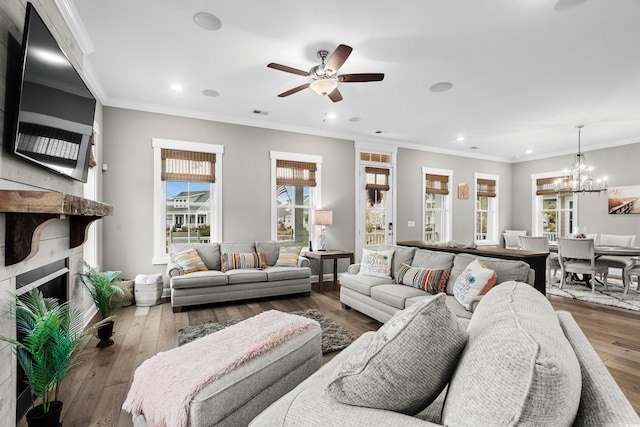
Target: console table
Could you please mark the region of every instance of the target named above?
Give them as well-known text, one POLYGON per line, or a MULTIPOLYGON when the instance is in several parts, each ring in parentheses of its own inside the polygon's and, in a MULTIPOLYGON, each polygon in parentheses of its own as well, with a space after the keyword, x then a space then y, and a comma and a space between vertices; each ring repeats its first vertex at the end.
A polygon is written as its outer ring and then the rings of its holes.
POLYGON ((516 249, 508 249, 500 247, 490 246, 479 246, 474 249, 466 248, 462 245, 452 246, 430 244, 424 241, 403 241, 396 243, 399 245, 452 253, 465 253, 482 256, 512 260, 524 261, 534 270, 535 276, 534 287, 544 295, 546 295, 546 260, 548 256, 548 252, 540 252, 516 249))
POLYGON ((323 276, 324 275, 323 268, 324 260, 333 260, 333 282, 337 284, 337 273, 338 259, 343 258, 347 258, 350 260, 350 264, 354 264, 354 253, 340 250, 328 250, 322 251, 305 252, 303 256, 307 258, 319 260, 319 291, 322 292, 324 283, 323 276))

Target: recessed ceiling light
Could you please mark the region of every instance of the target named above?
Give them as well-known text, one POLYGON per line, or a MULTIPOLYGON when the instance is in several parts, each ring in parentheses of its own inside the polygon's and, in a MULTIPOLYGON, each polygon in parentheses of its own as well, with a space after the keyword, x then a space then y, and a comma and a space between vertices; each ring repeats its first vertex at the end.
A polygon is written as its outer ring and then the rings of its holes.
POLYGON ((526 149, 526 154, 532 154, 533 152, 533 150, 532 149, 528 149, 527 151, 526 149))
POLYGON ((212 89, 206 89, 202 91, 202 94, 209 97, 217 97, 221 94, 217 91, 212 89))
POLYGON ((213 31, 219 30, 221 28, 222 24, 220 19, 214 15, 210 13, 206 12, 200 12, 195 14, 193 18, 196 24, 200 27, 206 30, 213 31))
POLYGON ((462 142, 466 139, 465 138, 464 136, 460 136, 456 138, 456 141, 458 142, 462 142))
POLYGON ((176 83, 170 85, 171 89, 177 92, 182 92, 183 90, 183 86, 179 84, 174 84, 176 83))
POLYGON ((361 121, 361 118, 359 117, 350 117, 348 120, 348 121, 353 122, 357 122, 361 121))
POLYGON ((442 92, 446 91, 452 88, 453 84, 449 82, 440 82, 433 85, 429 88, 430 91, 435 93, 442 92))
POLYGON ((380 134, 383 132, 380 130, 375 131, 376 134, 380 134))
POLYGON ((334 119, 338 116, 334 113, 328 113, 327 112, 326 117, 330 119, 334 119))

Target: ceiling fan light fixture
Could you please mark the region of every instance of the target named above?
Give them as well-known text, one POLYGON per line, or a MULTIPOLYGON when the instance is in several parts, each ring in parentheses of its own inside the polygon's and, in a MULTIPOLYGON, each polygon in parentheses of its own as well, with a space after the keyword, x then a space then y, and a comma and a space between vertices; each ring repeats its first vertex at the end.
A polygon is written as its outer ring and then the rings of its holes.
POLYGON ((325 96, 332 92, 338 86, 338 82, 336 80, 328 78, 321 79, 315 80, 310 84, 311 89, 318 94, 325 96))
POLYGON ((198 12, 193 17, 194 21, 200 28, 211 31, 216 31, 220 29, 222 25, 221 20, 216 16, 210 13, 206 12, 198 12))

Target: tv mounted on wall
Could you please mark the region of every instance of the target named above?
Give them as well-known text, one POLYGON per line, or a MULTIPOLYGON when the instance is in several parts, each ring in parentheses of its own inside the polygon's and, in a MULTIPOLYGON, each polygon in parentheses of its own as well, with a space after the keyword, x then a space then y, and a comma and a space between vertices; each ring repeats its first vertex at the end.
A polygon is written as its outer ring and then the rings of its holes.
POLYGON ((27 3, 22 50, 22 69, 15 126, 15 136, 13 144, 13 153, 20 157, 56 172, 83 182, 87 181, 96 100, 31 3, 27 3))

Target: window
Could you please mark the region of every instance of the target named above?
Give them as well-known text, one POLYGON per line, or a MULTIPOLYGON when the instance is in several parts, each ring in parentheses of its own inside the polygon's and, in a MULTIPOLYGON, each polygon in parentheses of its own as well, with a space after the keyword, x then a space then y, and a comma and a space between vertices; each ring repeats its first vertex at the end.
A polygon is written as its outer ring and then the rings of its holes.
POLYGON ((574 217, 574 200, 572 191, 570 186, 566 186, 560 185, 560 188, 566 189, 566 191, 556 191, 563 178, 562 176, 549 176, 545 177, 533 178, 535 185, 535 195, 536 199, 533 205, 535 210, 533 214, 534 222, 533 229, 534 233, 547 237, 549 241, 557 241, 557 237, 568 237, 571 233, 573 229, 574 217))
POLYGON ((475 217, 475 241, 480 243, 493 244, 498 244, 498 176, 482 174, 475 174, 475 180, 476 184, 475 189, 476 196, 475 217))
POLYGON ((309 242, 315 235, 310 224, 310 215, 312 210, 319 206, 319 180, 322 158, 318 156, 301 155, 292 153, 271 152, 273 185, 272 210, 272 239, 283 242, 290 242, 299 246, 307 246, 309 242))
POLYGON ((430 242, 444 242, 450 240, 451 232, 451 201, 449 184, 454 171, 428 168, 422 168, 422 178, 424 191, 423 206, 423 240, 430 242))
POLYGON ((365 188, 367 193, 366 216, 366 246, 378 245, 386 242, 387 207, 386 194, 390 190, 389 181, 390 169, 386 168, 365 166, 366 181, 365 188))
POLYGON ((217 145, 158 139, 153 139, 152 144, 154 151, 154 180, 156 191, 154 195, 155 216, 154 225, 154 264, 167 263, 170 244, 185 243, 209 243, 221 240, 221 187, 220 183, 222 146, 217 145))

